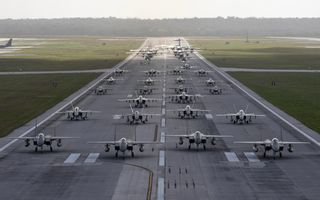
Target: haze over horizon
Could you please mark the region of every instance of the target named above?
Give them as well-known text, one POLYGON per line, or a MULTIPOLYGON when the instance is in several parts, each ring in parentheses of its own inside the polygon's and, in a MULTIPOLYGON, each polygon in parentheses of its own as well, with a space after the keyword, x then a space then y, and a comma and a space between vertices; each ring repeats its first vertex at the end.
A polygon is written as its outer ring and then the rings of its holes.
POLYGON ((106 17, 129 18, 156 19, 173 18, 191 18, 196 17, 201 18, 224 17, 233 16, 243 18, 249 17, 268 18, 301 18, 308 17, 306 18, 320 17, 319 7, 320 1, 314 0, 223 0, 200 0, 196 1, 190 0, 176 0, 172 1, 166 0, 151 2, 147 0, 139 0, 135 1, 125 0, 51 0, 2 0, 1 7, 0 19, 6 19, 10 18, 14 19, 35 18, 97 18, 106 17))

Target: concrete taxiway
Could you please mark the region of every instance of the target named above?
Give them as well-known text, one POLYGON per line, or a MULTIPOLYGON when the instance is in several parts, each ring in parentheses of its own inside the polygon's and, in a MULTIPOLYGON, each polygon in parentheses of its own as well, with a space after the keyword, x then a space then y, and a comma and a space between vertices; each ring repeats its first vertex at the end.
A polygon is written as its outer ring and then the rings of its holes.
MULTIPOLYGON (((90 116, 86 121, 68 121, 65 116, 55 116, 38 128, 51 135, 55 129, 56 135, 81 137, 74 140, 64 140, 61 148, 54 147, 54 152, 50 152, 47 148, 35 153, 33 147, 24 148, 24 142, 16 142, 1 149, 0 169, 0 199, 115 199, 160 199, 244 199, 318 199, 320 194, 319 185, 320 173, 318 169, 320 165, 319 147, 315 144, 295 146, 294 153, 284 152, 283 158, 274 160, 270 157, 265 158, 259 153, 252 152, 252 146, 235 144, 234 140, 257 140, 276 137, 280 137, 280 131, 283 126, 283 139, 293 141, 311 141, 284 123, 238 89, 234 84, 224 79, 217 73, 210 73, 209 76, 215 79, 223 90, 222 95, 210 95, 202 81, 207 77, 198 77, 192 72, 186 73, 186 85, 193 88, 191 93, 205 95, 192 105, 197 108, 212 110, 209 114, 197 119, 179 119, 173 114, 166 113, 166 109, 182 108, 186 104, 177 104, 166 100, 166 96, 174 93, 169 88, 177 86, 174 81, 175 76, 164 73, 154 78, 162 81, 155 84, 158 89, 148 97, 163 98, 161 103, 152 103, 150 107, 143 109, 147 113, 158 113, 162 116, 150 119, 148 123, 140 125, 129 125, 123 120, 114 119, 112 115, 129 113, 130 109, 128 103, 118 102, 117 99, 136 96, 135 91, 141 85, 136 81, 147 78, 142 71, 152 68, 166 71, 182 64, 171 52, 159 53, 146 65, 142 57, 136 56, 122 67, 128 71, 117 84, 107 87, 112 89, 111 94, 103 95, 87 94, 76 104, 85 109, 98 110, 103 112, 90 116), (145 145, 145 151, 140 153, 137 147, 133 159, 128 152, 124 157, 114 158, 115 151, 111 148, 110 152, 104 152, 104 145, 87 144, 88 141, 120 139, 122 137, 146 141, 158 141, 160 145, 145 145), (207 150, 197 149, 193 146, 188 151, 188 141, 180 146, 177 139, 164 136, 172 134, 183 134, 197 130, 209 134, 233 135, 233 138, 217 139, 216 145, 207 144, 207 150), (233 112, 233 105, 244 108, 248 104, 250 105, 248 111, 267 115, 267 117, 254 119, 251 124, 234 125, 224 118, 218 118, 214 114, 233 112)), ((191 54, 188 63, 207 70, 215 70, 196 55, 191 54)), ((173 38, 152 38, 147 42, 154 45, 165 44, 174 44, 173 38)), ((11 141, 4 137, 0 142, 2 146, 11 141)), ((19 135, 17 131, 12 134, 19 135)))

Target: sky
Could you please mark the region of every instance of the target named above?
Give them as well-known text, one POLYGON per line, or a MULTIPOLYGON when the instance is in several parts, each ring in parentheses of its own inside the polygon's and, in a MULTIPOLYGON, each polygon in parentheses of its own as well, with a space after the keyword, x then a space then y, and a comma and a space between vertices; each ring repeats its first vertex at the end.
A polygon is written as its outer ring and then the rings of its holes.
POLYGON ((76 17, 104 17, 133 18, 156 19, 169 18, 218 17, 216 16, 226 17, 230 16, 243 17, 320 17, 320 0, 155 0, 66 0, 1 0, 0 3, 1 10, 0 15, 0 19, 4 19, 11 18, 15 19, 28 18, 53 18, 76 17))

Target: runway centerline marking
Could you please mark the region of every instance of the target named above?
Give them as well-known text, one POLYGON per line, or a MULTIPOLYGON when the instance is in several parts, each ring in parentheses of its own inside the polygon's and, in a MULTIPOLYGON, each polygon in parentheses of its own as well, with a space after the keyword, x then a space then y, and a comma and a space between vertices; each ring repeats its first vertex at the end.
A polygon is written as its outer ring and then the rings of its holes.
POLYGON ((165 90, 167 89, 163 88, 163 92, 165 92, 165 90))
POLYGON ((163 99, 162 105, 165 106, 165 101, 163 99))
POLYGON ((159 153, 159 166, 163 167, 165 164, 165 152, 162 150, 160 150, 159 153))
POLYGON ((78 153, 74 153, 70 154, 68 158, 64 161, 64 164, 71 164, 76 162, 80 156, 82 154, 78 153))
POLYGON ((212 119, 213 119, 213 118, 212 114, 205 114, 205 116, 207 120, 212 119))
POLYGON ((239 162, 239 159, 235 153, 236 152, 224 152, 226 157, 227 158, 229 162, 239 162))
POLYGON ((161 132, 160 142, 163 143, 165 143, 165 132, 161 132))
POLYGON ((165 108, 162 108, 162 115, 165 115, 165 108))
POLYGON ((165 121, 164 117, 161 121, 161 126, 164 127, 165 127, 165 121))
POLYGON ((132 98, 133 95, 132 94, 128 94, 127 97, 128 98, 132 98))
POLYGON ((254 152, 244 152, 244 154, 247 158, 249 162, 260 162, 260 161, 254 152))
POLYGON ((164 178, 158 178, 158 189, 157 196, 157 200, 164 200, 164 178))
POLYGON ((84 162, 87 163, 95 163, 100 154, 101 153, 90 153, 84 162))

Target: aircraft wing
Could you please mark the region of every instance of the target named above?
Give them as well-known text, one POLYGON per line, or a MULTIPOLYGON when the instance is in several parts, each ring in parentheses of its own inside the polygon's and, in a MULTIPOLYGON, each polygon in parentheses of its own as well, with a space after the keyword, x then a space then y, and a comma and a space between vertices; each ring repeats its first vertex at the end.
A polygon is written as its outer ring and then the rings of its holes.
POLYGON ((311 144, 308 142, 297 142, 283 141, 279 141, 279 144, 285 144, 283 145, 288 144, 311 144))
POLYGON ((264 141, 236 141, 233 143, 240 144, 253 144, 262 145, 271 144, 271 140, 270 142, 264 141))
POLYGON ((149 102, 153 102, 162 101, 162 99, 151 98, 147 98, 146 101, 149 102))
POLYGON ((118 99, 118 101, 123 102, 125 102, 132 103, 136 101, 136 99, 118 99))
POLYGON ((91 113, 89 114, 96 113, 100 113, 102 111, 98 111, 86 110, 81 110, 82 113, 91 113))
POLYGON ((67 111, 63 111, 55 113, 57 114, 71 114, 75 111, 69 110, 67 111))
POLYGON ((129 144, 137 145, 152 144, 159 144, 159 142, 149 141, 128 141, 129 144))
POLYGON ((215 116, 220 117, 234 117, 238 115, 234 113, 228 113, 226 114, 218 114, 215 116))
POLYGON ((251 117, 265 117, 265 115, 257 115, 253 113, 247 113, 244 115, 251 117))
POLYGON ((24 140, 34 140, 37 138, 35 137, 9 137, 9 139, 13 139, 24 140))
POLYGON ((140 114, 143 116, 161 116, 161 114, 140 114))
POLYGON ((107 145, 105 144, 112 145, 116 145, 118 141, 89 141, 88 144, 100 144, 107 145))
POLYGON ((46 137, 46 138, 54 140, 59 139, 78 139, 81 137, 74 137, 62 136, 58 137, 60 136, 54 136, 52 137, 46 137))
POLYGON ((191 136, 189 135, 165 135, 165 137, 177 137, 188 138, 191 136))
POLYGON ((197 109, 193 109, 190 111, 204 113, 211 112, 211 110, 205 110, 197 109))
POLYGON ((229 138, 234 136, 228 135, 204 135, 205 137, 210 138, 229 138))

